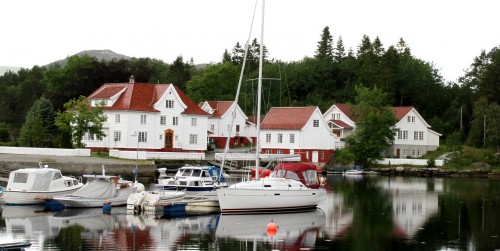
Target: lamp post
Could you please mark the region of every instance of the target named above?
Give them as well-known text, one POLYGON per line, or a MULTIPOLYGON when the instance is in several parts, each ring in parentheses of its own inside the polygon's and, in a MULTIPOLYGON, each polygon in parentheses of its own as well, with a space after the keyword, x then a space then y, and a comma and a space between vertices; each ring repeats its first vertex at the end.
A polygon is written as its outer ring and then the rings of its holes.
POLYGON ((137 141, 136 154, 136 160, 135 167, 133 171, 134 177, 134 182, 137 183, 138 167, 138 157, 139 141, 139 134, 140 133, 136 132, 130 136, 137 137, 137 141))

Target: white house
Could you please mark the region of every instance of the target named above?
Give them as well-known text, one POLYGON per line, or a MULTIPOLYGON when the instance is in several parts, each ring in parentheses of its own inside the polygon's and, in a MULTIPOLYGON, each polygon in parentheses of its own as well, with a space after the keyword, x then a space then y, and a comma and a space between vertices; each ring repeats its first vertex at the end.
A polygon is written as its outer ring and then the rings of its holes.
POLYGON ((205 101, 197 105, 206 112, 211 115, 208 119, 208 127, 209 139, 213 140, 219 148, 224 148, 227 140, 228 133, 233 119, 232 112, 234 109, 235 114, 232 131, 230 135, 230 146, 239 145, 253 144, 256 136, 255 133, 255 124, 249 123, 248 118, 239 106, 233 101, 205 101))
POLYGON ((356 126, 354 121, 351 118, 351 111, 348 104, 337 103, 330 107, 323 115, 324 119, 326 120, 328 125, 330 129, 336 136, 340 138, 340 141, 336 148, 345 148, 344 139, 352 132, 353 132, 356 126))
POLYGON ((398 130, 394 143, 390 148, 386 150, 386 156, 394 156, 398 158, 406 158, 407 156, 416 157, 420 157, 429 151, 436 150, 439 146, 439 141, 441 134, 438 133, 430 129, 431 127, 421 116, 414 107, 410 106, 406 107, 393 107, 397 121, 398 121, 395 126, 398 130))
POLYGON ((101 86, 89 96, 92 106, 104 102, 104 114, 108 117, 103 127, 106 135, 103 139, 98 139, 92 135, 86 135, 83 141, 87 148, 95 149, 106 148, 111 148, 123 150, 134 150, 138 148, 142 150, 153 151, 161 151, 202 152, 207 149, 207 131, 209 114, 201 109, 178 88, 171 84, 154 84, 134 83, 132 77, 130 83, 108 83, 101 86))
POLYGON ((331 132, 318 107, 273 107, 267 114, 261 124, 261 130, 259 140, 261 147, 261 153, 272 154, 300 154, 301 161, 322 164, 326 163, 334 151, 338 138, 331 132))
MULTIPOLYGON (((404 107, 391 107, 394 113, 397 121, 395 125, 398 131, 393 145, 384 151, 384 155, 390 157, 405 158, 409 156, 414 157, 419 157, 430 151, 436 150, 439 145, 440 134, 430 129, 431 127, 417 111, 414 107, 410 106, 404 107)), ((342 141, 351 133, 355 130, 356 126, 352 116, 350 108, 348 104, 333 104, 323 115, 328 124, 331 131, 340 137, 342 141)))

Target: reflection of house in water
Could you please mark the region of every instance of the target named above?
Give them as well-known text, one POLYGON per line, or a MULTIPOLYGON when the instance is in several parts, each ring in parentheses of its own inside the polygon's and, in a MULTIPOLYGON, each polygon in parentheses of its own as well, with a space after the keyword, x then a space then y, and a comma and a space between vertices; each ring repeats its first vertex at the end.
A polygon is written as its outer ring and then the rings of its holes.
POLYGON ((417 232, 426 222, 428 218, 438 212, 438 193, 443 191, 443 186, 442 179, 436 178, 429 179, 417 178, 412 178, 397 177, 393 178, 381 179, 379 185, 382 188, 392 196, 393 220, 394 218, 395 230, 396 234, 402 237, 413 237, 417 232))
POLYGON ((324 210, 327 215, 326 219, 325 228, 325 234, 329 236, 329 238, 333 239, 341 237, 345 237, 348 229, 352 223, 353 219, 353 214, 352 209, 345 206, 344 196, 340 193, 328 192, 325 201, 318 206, 324 210))

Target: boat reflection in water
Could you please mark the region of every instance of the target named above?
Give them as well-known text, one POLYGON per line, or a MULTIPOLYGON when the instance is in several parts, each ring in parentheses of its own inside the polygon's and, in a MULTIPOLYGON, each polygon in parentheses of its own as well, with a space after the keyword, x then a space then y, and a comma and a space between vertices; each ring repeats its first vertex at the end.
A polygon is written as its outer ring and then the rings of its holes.
POLYGON ((326 221, 325 214, 320 208, 312 211, 281 214, 258 214, 236 215, 221 215, 219 223, 217 227, 216 237, 222 246, 224 242, 231 242, 235 239, 246 242, 264 243, 268 243, 272 245, 274 249, 287 250, 298 250, 306 248, 314 248, 316 240, 321 234, 321 230, 326 221), (268 227, 271 222, 276 223, 276 231, 268 227))

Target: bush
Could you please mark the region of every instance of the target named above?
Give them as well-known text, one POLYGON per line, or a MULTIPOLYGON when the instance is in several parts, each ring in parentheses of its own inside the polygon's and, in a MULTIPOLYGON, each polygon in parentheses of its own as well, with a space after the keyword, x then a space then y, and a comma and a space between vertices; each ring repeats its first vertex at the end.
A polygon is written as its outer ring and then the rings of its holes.
POLYGON ((435 164, 435 160, 432 158, 427 161, 427 166, 430 167, 435 167, 436 165, 435 164))

